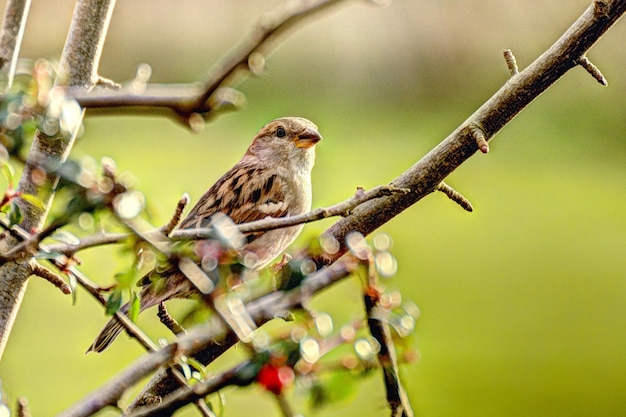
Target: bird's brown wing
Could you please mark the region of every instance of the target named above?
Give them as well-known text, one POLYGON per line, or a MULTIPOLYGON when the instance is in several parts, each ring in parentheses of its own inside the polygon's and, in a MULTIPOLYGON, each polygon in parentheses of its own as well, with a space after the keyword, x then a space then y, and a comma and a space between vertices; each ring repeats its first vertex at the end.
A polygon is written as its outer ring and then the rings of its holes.
MULTIPOLYGON (((237 224, 258 220, 268 217, 282 217, 288 214, 288 207, 283 190, 285 185, 281 177, 267 169, 263 169, 237 164, 217 181, 202 197, 179 226, 181 228, 194 228, 207 227, 210 222, 210 217, 217 212, 221 212, 227 215, 237 224)), ((263 232, 246 235, 249 243, 263 232)))

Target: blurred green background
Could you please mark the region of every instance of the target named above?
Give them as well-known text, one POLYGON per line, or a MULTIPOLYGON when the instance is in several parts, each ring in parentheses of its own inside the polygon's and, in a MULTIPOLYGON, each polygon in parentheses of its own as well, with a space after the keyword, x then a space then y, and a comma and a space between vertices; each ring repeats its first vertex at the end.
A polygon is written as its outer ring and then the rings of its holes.
MULTIPOLYGON (((383 230, 392 236, 399 274, 386 284, 416 303, 422 311, 413 340, 421 355, 419 362, 401 368, 417 416, 621 416, 626 408, 626 132, 626 50, 623 46, 626 24, 618 23, 588 55, 609 80, 609 88, 603 88, 579 67, 569 73, 515 119, 492 141, 489 155, 476 155, 447 180, 471 200, 476 212, 467 214, 440 194, 431 195, 390 222, 383 230)), ((505 82, 508 74, 501 50, 512 48, 522 69, 554 42, 586 8, 589 1, 395 0, 385 8, 356 0, 297 31, 270 57, 266 74, 246 81, 239 87, 247 95, 248 107, 214 120, 201 134, 193 134, 162 117, 86 116, 85 131, 72 156, 113 157, 120 171, 131 171, 154 209, 156 225, 166 221, 181 193, 188 192, 195 203, 203 191, 241 156, 258 127, 277 116, 300 115, 315 121, 323 134, 313 178, 315 206, 326 206, 349 197, 358 186, 370 187, 390 181, 437 144, 505 82)), ((3 387, 10 397, 27 396, 34 416, 53 415, 102 384, 143 352, 124 336, 105 355, 83 355, 105 320, 102 310, 82 291, 76 305, 42 280, 32 279, 0 368, 3 387)), ((200 78, 209 66, 243 35, 261 13, 278 5, 279 1, 137 0, 117 3, 101 64, 101 75, 119 81, 131 79, 139 63, 150 63, 154 82, 190 82, 200 78)), ((22 56, 58 58, 72 12, 71 1, 34 2, 22 56)), ((355 397, 317 413, 324 416, 359 415, 363 417, 387 415, 381 377, 369 377, 355 397)), ((248 415, 252 405, 258 417, 278 414, 271 397, 257 388, 226 390, 226 416, 248 415)), ((110 283, 114 274, 128 267, 112 248, 84 252, 82 270, 102 284, 110 283)), ((320 304, 331 308, 341 298, 344 318, 360 314, 357 286, 348 282, 328 292, 320 304)), ((307 225, 300 243, 324 230, 333 220, 307 225)), ((144 314, 139 321, 155 336, 163 333, 152 314, 144 314)), ((187 308, 185 302, 173 302, 174 310, 187 308)))

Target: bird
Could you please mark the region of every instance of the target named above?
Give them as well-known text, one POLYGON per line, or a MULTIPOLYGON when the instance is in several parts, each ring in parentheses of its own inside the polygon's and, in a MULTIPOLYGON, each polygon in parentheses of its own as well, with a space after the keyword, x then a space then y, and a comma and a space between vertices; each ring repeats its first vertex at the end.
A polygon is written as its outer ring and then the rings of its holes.
MULTIPOLYGON (((209 226, 214 215, 227 215, 234 223, 239 224, 269 217, 278 218, 299 215, 310 211, 312 202, 311 172, 315 161, 315 146, 322 138, 316 125, 303 117, 282 117, 274 120, 262 127, 254 137, 243 157, 205 192, 177 228, 182 229, 204 228, 209 226)), ((165 272, 153 270, 138 282, 142 287, 140 294, 140 312, 171 298, 187 298, 198 292, 193 284, 177 268, 168 268, 165 272), (158 280, 153 279, 155 274, 159 276, 158 280)), ((254 270, 259 270, 267 266, 295 240, 303 228, 303 224, 284 228, 246 234, 242 254, 252 255, 253 260, 249 267, 254 270)), ((104 327, 86 353, 104 351, 122 331, 123 327, 114 316, 104 327)), ((127 314, 130 308, 129 303, 120 308, 120 312, 127 314)))

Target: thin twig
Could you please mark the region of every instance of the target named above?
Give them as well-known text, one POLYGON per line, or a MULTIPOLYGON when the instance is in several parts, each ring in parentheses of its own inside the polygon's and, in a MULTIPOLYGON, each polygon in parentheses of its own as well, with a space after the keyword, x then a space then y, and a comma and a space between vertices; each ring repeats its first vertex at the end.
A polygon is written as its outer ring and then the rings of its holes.
MULTIPOLYGON (((186 335, 182 335, 169 345, 162 348, 155 352, 145 354, 111 380, 59 415, 59 417, 71 416, 75 417, 91 415, 106 406, 116 404, 127 388, 131 386, 164 364, 181 355, 192 356, 205 346, 224 339, 231 331, 220 318, 214 316, 203 324, 197 325, 190 329, 186 335)), ((287 292, 273 292, 263 297, 246 304, 246 309, 258 326, 289 310, 311 296, 348 276, 355 264, 350 258, 340 260, 333 265, 311 275, 304 280, 301 286, 287 292)))
MULTIPOLYGON (((368 201, 386 196, 397 194, 406 194, 410 192, 410 189, 396 187, 388 185, 382 185, 366 191, 359 189, 354 196, 342 202, 326 208, 318 208, 304 214, 290 217, 280 218, 268 218, 252 222, 240 224, 236 226, 240 233, 247 233, 277 229, 315 221, 330 217, 339 216, 347 216, 358 206, 368 201)), ((180 229, 173 232, 170 237, 174 240, 199 239, 210 237, 211 229, 180 229)))
POLYGON ((175 210, 174 214, 168 223, 168 224, 162 227, 161 230, 165 235, 169 235, 175 228, 180 222, 185 208, 189 202, 190 199, 188 194, 185 193, 181 198, 177 204, 176 210, 175 210))
MULTIPOLYGON (((346 216, 359 205, 371 200, 395 194, 407 194, 409 189, 384 185, 365 191, 359 189, 354 196, 344 201, 325 208, 318 208, 302 215, 285 218, 268 218, 258 221, 240 224, 236 226, 240 233, 247 233, 255 231, 262 231, 291 226, 303 223, 311 222, 334 216, 346 216)), ((68 255, 72 255, 82 250, 103 245, 120 243, 136 235, 135 233, 97 233, 99 234, 84 237, 77 243, 68 244, 64 243, 47 244, 48 250, 53 253, 60 253, 68 255)), ((170 233, 169 238, 174 241, 197 239, 205 239, 214 237, 215 230, 209 228, 200 228, 196 229, 175 229, 170 233)), ((155 235, 163 237, 163 229, 144 232, 140 232, 140 236, 148 241, 153 240, 155 235)), ((0 226, 3 222, 0 218, 0 226)))
POLYGON ((510 49, 504 49, 503 53, 506 63, 511 75, 514 76, 520 73, 519 72, 519 71, 517 63, 515 57, 510 49))
POLYGON ((157 315, 163 325, 164 325, 175 335, 182 333, 186 333, 185 329, 170 315, 164 303, 162 301, 158 307, 158 311, 157 315))
POLYGON ((608 82, 604 76, 601 72, 586 56, 583 56, 578 60, 578 64, 582 67, 599 82, 602 86, 608 86, 608 82))
POLYGON ((380 347, 377 354, 378 359, 382 369, 387 396, 387 401, 391 410, 391 417, 413 417, 414 415, 406 392, 400 380, 398 369, 397 355, 391 334, 390 327, 386 320, 380 317, 376 317, 374 310, 379 307, 381 291, 373 254, 369 250, 367 262, 368 268, 368 280, 363 297, 367 318, 368 327, 372 336, 378 343, 380 347))
POLYGON ((122 243, 134 235, 131 233, 109 233, 99 232, 98 234, 83 237, 76 243, 52 243, 47 245, 48 250, 52 253, 56 253, 63 254, 67 256, 71 256, 82 250, 90 248, 112 244, 118 244, 122 243))
POLYGON ((27 398, 25 397, 19 397, 17 401, 17 416, 20 417, 30 417, 32 416, 27 398))
POLYGON ((37 276, 43 278, 62 291, 65 295, 71 294, 71 289, 69 285, 63 280, 61 276, 52 271, 33 260, 31 263, 32 269, 32 273, 37 276))
POLYGON ((437 186, 437 190, 444 193, 447 197, 461 206, 465 210, 469 212, 473 212, 473 207, 470 201, 465 197, 446 183, 442 182, 437 186))
MULTIPOLYGON (((138 341, 147 351, 154 351, 158 349, 158 347, 131 319, 120 311, 116 311, 114 316, 123 326, 127 334, 138 341)), ((102 296, 101 292, 96 284, 94 283, 75 267, 71 266, 71 267, 66 268, 68 274, 71 274, 76 280, 100 305, 104 307, 107 303, 106 299, 102 296)), ((58 267, 63 268, 63 265, 59 264, 58 267)))

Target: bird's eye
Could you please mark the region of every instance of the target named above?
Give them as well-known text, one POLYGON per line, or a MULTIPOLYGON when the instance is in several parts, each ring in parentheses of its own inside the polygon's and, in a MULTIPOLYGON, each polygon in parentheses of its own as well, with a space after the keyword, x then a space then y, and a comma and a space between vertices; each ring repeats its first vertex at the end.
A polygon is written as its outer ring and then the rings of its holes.
POLYGON ((277 137, 282 138, 286 136, 286 132, 284 128, 282 127, 278 127, 276 131, 276 133, 277 137))

